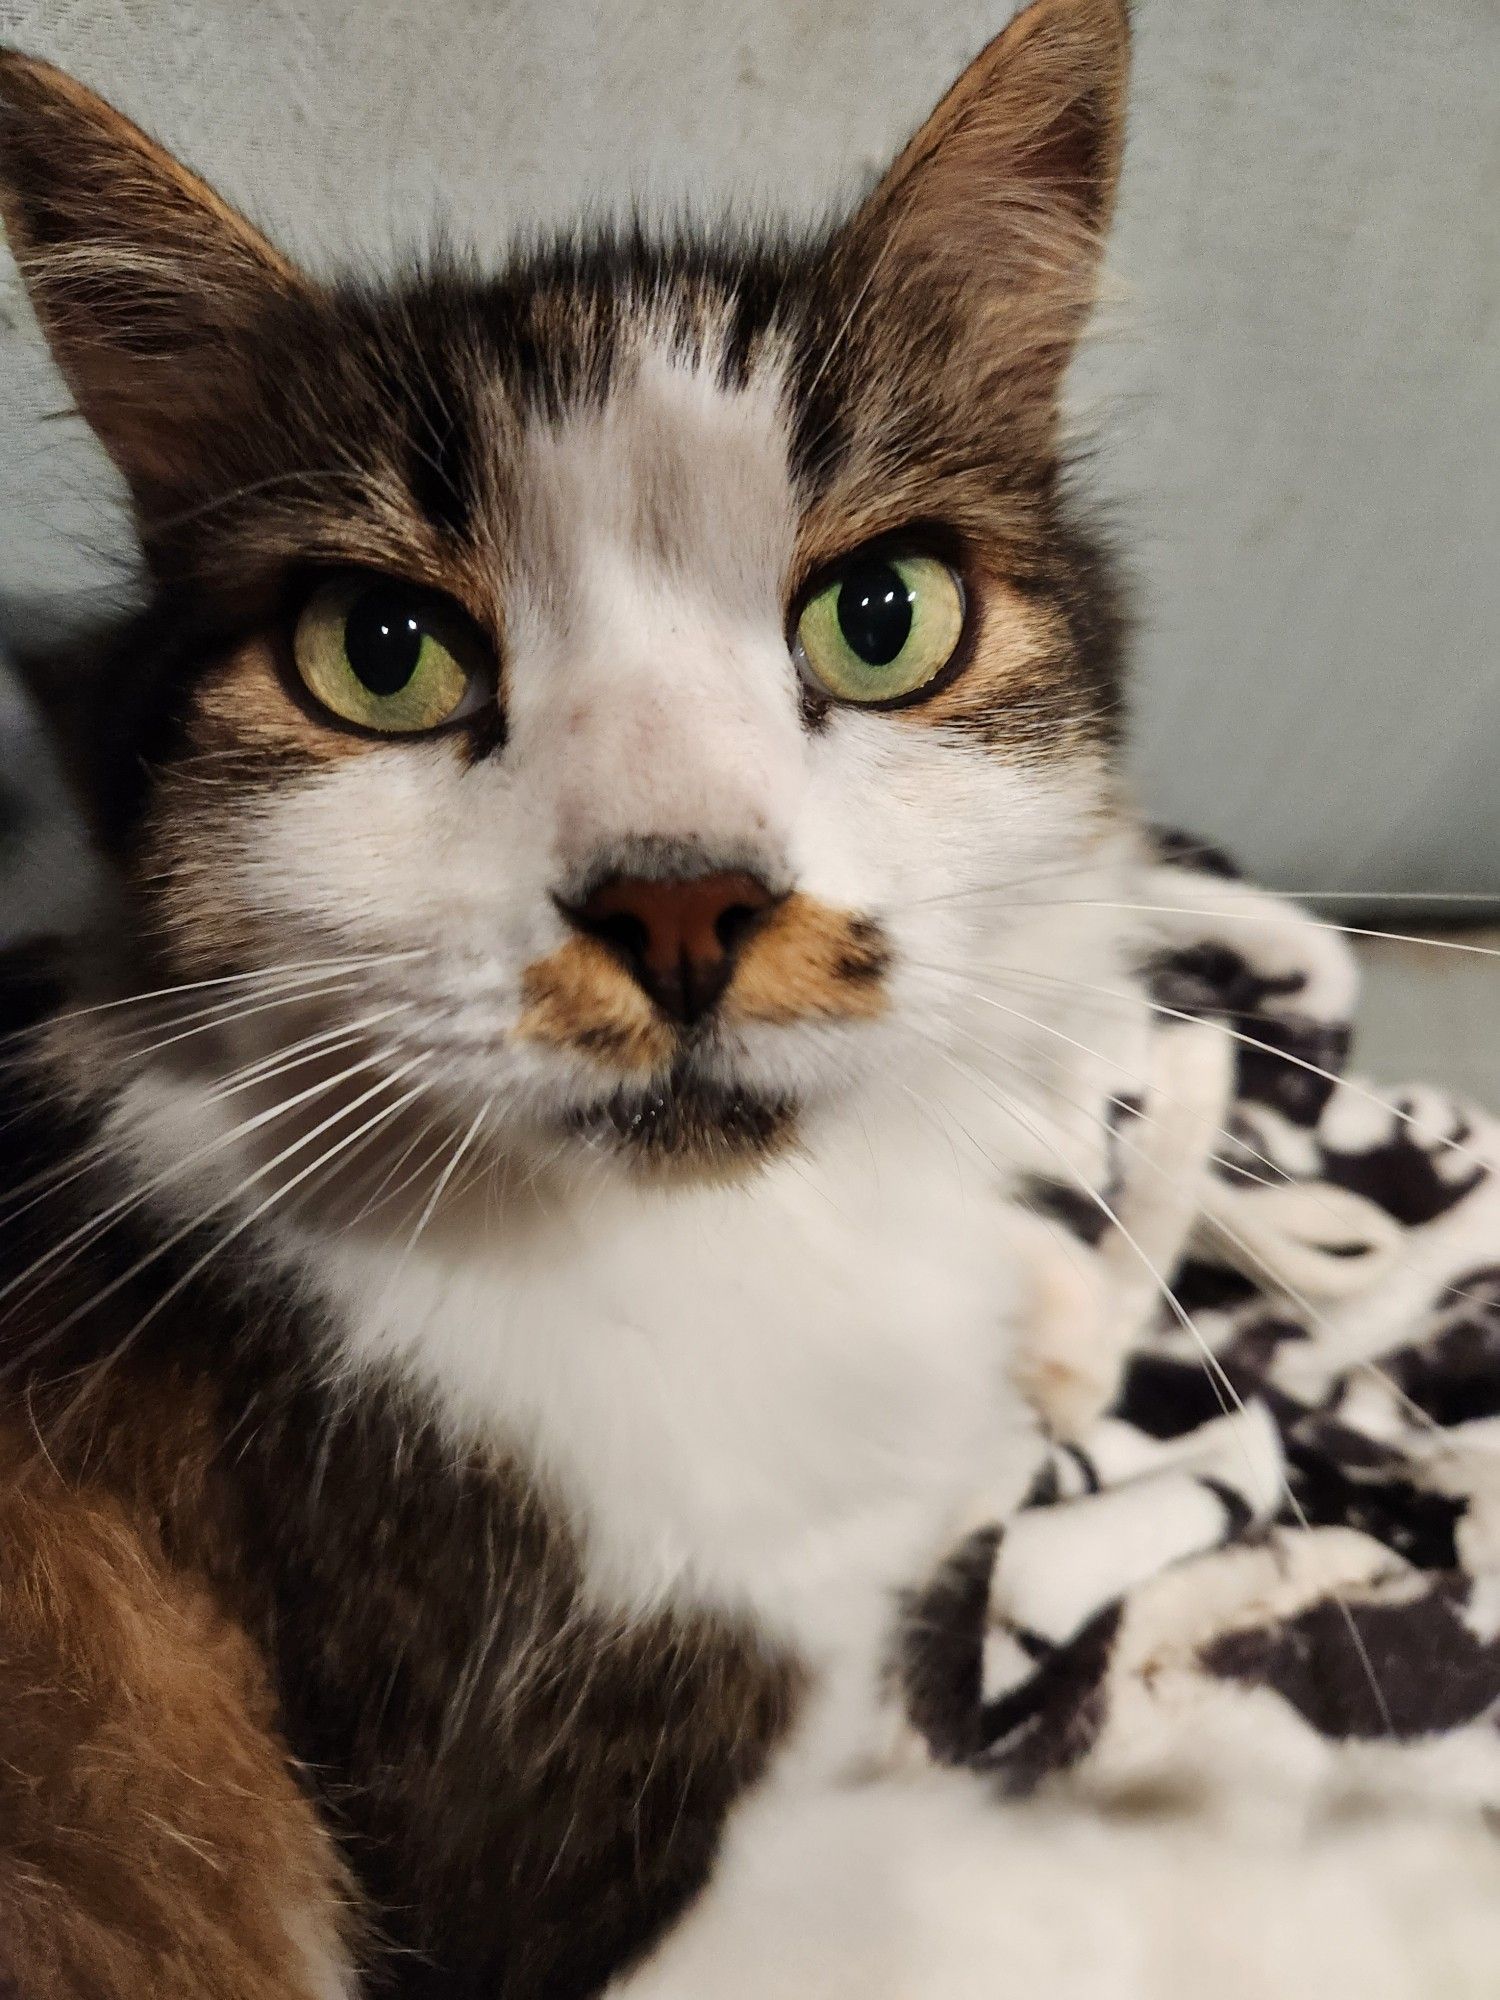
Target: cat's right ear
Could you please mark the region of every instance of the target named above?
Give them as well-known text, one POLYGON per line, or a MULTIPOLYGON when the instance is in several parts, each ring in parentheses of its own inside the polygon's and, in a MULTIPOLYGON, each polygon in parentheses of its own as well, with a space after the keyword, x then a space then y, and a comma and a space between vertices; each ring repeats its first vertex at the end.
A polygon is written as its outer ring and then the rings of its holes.
POLYGON ((839 242, 859 311, 900 343, 938 324, 952 349, 950 392, 967 399, 977 422, 989 408, 1050 419, 1060 376, 1093 302, 1102 243, 1112 210, 1123 145, 1130 31, 1125 0, 1033 0, 971 63, 849 222, 839 242))
POLYGON ((306 280, 248 221, 102 98, 46 62, 0 47, 0 219, 48 343, 80 411, 122 471, 145 518, 188 502, 201 489, 214 430, 232 414, 253 347, 253 335, 271 309, 306 288, 306 280))

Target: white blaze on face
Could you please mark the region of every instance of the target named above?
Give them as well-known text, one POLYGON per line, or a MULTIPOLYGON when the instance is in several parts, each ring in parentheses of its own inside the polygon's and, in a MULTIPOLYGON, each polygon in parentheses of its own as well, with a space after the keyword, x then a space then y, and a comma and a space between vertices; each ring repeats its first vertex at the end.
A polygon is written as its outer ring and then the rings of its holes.
POLYGON ((532 425, 521 473, 522 523, 508 622, 509 754, 543 822, 553 828, 559 876, 569 877, 621 842, 656 835, 783 873, 806 771, 806 746, 784 632, 785 600, 797 522, 777 373, 768 367, 740 389, 722 384, 712 356, 696 365, 648 342, 621 366, 620 378, 603 405, 532 425))
MULTIPOLYGON (((528 970, 573 935, 555 902, 630 842, 682 843, 717 865, 747 868, 836 910, 876 919, 894 949, 879 1021, 753 1026, 725 1044, 735 1081, 809 1105, 840 1103, 856 1082, 881 1076, 933 1090, 954 1075, 931 1051, 960 997, 999 964, 1109 983, 1113 966, 1098 954, 1108 921, 1076 906, 1089 891, 1075 878, 1067 905, 1029 907, 1005 887, 1065 873, 1099 837, 1105 775, 1092 758, 1016 757, 912 716, 836 707, 816 731, 805 726, 786 632, 799 525, 780 368, 773 350, 743 386, 724 380, 712 348, 695 361, 643 332, 622 354, 606 396, 557 416, 536 413, 524 431, 500 562, 505 743, 473 762, 455 737, 380 746, 289 784, 234 826, 242 860, 227 887, 278 942, 290 931, 340 950, 418 953, 382 977, 406 1010, 390 1033, 442 1055, 444 1087, 463 1105, 480 1089, 521 1126, 596 1100, 605 1079, 599 1066, 516 1038, 528 970)), ((1059 1053, 1043 1032, 1022 1030, 1028 1005, 984 994, 969 1001, 953 1050, 967 1064, 994 1048, 998 1074, 1059 1053)))

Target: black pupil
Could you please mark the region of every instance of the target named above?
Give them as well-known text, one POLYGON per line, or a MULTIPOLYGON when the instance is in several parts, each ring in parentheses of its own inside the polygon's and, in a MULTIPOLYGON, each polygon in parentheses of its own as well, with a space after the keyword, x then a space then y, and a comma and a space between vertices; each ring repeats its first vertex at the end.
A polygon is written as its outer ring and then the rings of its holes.
POLYGON ((344 636, 345 653, 351 670, 367 690, 378 697, 392 697, 408 685, 420 657, 424 635, 421 621, 409 598, 395 591, 373 588, 358 596, 347 615, 344 636))
POLYGON ((896 569, 888 563, 868 560, 849 572, 840 587, 837 602, 838 621, 843 637, 856 656, 871 666, 886 666, 896 659, 909 639, 913 620, 912 594, 896 569))

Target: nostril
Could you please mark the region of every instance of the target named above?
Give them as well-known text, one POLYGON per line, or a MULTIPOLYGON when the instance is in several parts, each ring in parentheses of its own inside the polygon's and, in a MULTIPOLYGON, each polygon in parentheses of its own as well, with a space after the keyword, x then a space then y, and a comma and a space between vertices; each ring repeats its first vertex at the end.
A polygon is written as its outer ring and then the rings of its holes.
POLYGON ((765 914, 764 907, 758 908, 746 903, 734 903, 722 910, 714 920, 713 931, 723 951, 732 956, 745 941, 765 914))
POLYGON ((589 934, 627 960, 645 960, 650 948, 652 934, 644 920, 627 912, 620 911, 587 919, 585 926, 589 934))

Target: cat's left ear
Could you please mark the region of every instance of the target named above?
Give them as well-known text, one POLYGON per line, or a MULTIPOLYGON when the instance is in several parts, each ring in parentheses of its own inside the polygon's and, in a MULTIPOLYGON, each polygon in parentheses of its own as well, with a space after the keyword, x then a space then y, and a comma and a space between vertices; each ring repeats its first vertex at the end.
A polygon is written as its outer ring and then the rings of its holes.
POLYGON ((106 101, 48 63, 0 47, 0 220, 55 358, 81 412, 124 474, 146 517, 182 504, 203 486, 214 437, 232 417, 266 315, 307 288, 303 277, 249 222, 106 101))
POLYGON ((1124 0, 1036 0, 982 51, 911 140, 842 233, 850 284, 875 317, 929 327, 952 301, 962 301, 958 335, 971 360, 987 346, 1033 375, 1033 386, 1050 396, 1093 301, 1102 242, 1112 212, 1123 145, 1130 34, 1124 0))

